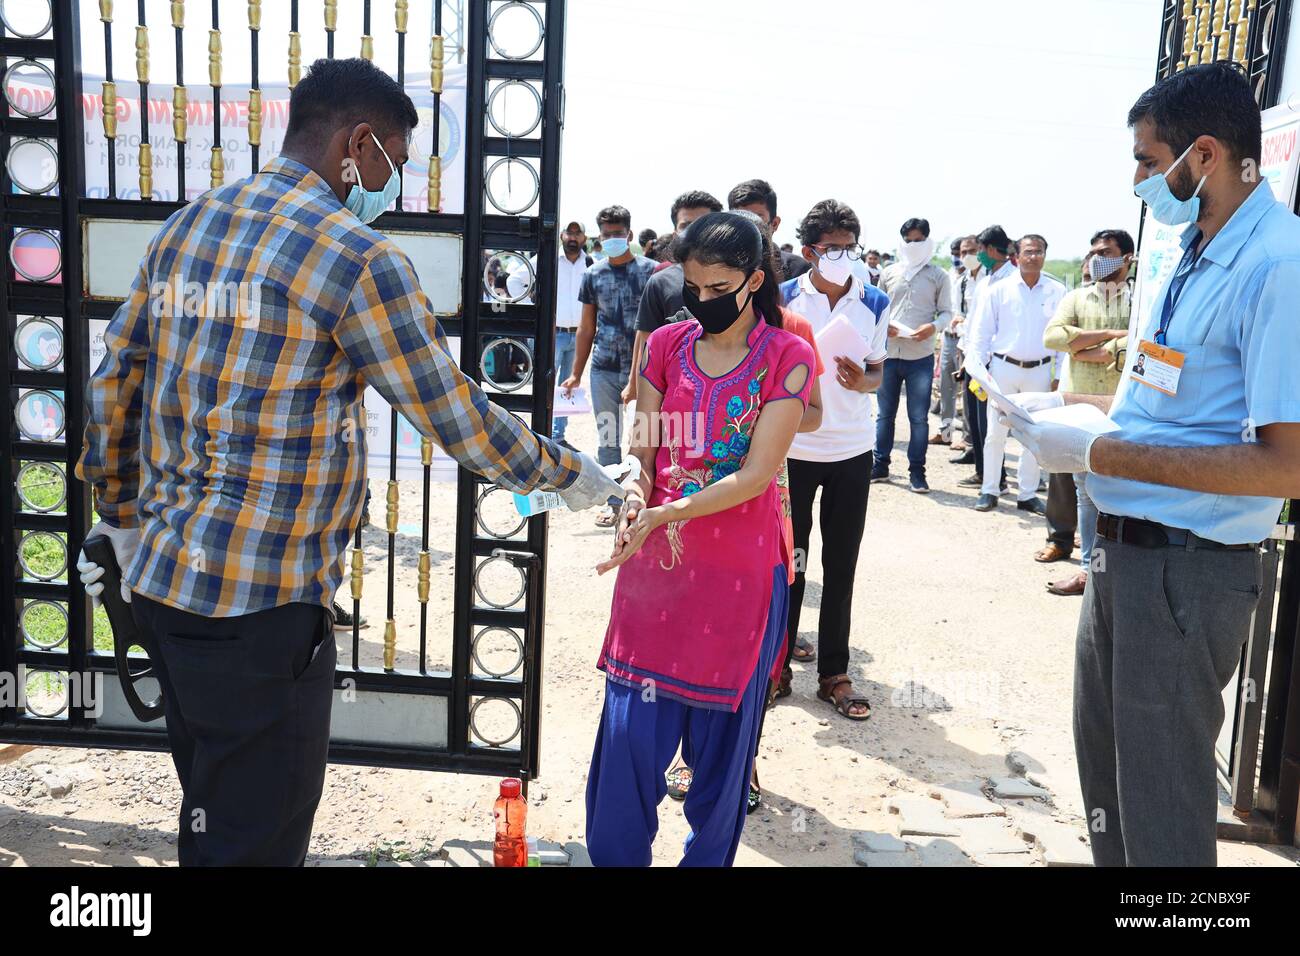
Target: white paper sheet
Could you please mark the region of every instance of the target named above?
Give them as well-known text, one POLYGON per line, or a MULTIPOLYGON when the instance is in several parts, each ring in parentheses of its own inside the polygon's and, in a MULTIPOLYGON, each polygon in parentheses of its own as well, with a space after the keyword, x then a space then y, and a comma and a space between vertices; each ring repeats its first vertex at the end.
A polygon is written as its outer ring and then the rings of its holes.
POLYGON ((871 352, 871 348, 844 314, 840 314, 815 336, 818 351, 826 366, 826 374, 832 374, 834 370, 834 356, 841 355, 848 357, 862 364, 871 352))
POLYGON ((1031 425, 1033 421, 1031 416, 1007 397, 996 384, 989 372, 972 356, 968 356, 963 366, 966 372, 983 388, 992 403, 1009 416, 1013 424, 1031 425))
POLYGON ((913 335, 916 329, 905 324, 897 321, 891 321, 890 325, 896 329, 901 335, 913 335))
POLYGON ((592 408, 590 399, 585 389, 581 386, 576 387, 569 398, 565 398, 564 390, 557 386, 554 396, 553 409, 553 417, 573 417, 592 414, 592 408))
POLYGON ((1096 406, 1084 403, 1078 403, 1031 412, 1034 422, 1040 424, 1051 423, 1067 425, 1085 430, 1092 434, 1099 435, 1120 430, 1119 426, 1096 406))

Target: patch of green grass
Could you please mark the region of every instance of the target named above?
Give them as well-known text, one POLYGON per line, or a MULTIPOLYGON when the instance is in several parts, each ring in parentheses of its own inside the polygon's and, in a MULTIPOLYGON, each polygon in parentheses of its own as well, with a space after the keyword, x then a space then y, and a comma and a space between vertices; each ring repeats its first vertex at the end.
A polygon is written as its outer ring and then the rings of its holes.
POLYGON ((421 862, 438 857, 440 851, 431 845, 426 838, 418 847, 408 844, 406 840, 399 839, 390 841, 384 841, 369 848, 366 852, 366 866, 373 867, 382 862, 421 862))
MULTIPOLYGON (((52 511, 65 495, 65 483, 62 470, 57 464, 49 462, 42 462, 34 464, 23 472, 20 487, 21 500, 43 511, 52 511)), ((55 513, 66 511, 66 500, 64 502, 55 513)))
POLYGON ((20 553, 27 567, 43 579, 63 582, 67 580, 67 549, 66 532, 26 532, 20 544, 20 553))

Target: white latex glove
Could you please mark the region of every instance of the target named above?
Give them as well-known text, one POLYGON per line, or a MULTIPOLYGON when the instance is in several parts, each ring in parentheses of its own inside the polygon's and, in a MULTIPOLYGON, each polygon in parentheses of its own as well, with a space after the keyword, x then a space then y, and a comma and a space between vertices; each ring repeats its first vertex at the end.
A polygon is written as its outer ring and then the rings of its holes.
MULTIPOLYGON (((101 535, 108 538, 122 574, 120 592, 124 602, 131 603, 131 593, 125 582, 126 572, 139 545, 140 535, 139 528, 116 528, 99 520, 85 537, 89 538, 101 535)), ((78 557, 77 568, 86 593, 96 606, 102 603, 99 597, 105 586, 98 581, 104 575, 104 569, 99 565, 89 560, 83 550, 78 557)))
POLYGON ((1007 397, 1027 413, 1057 407, 1061 407, 1065 405, 1064 395, 1060 392, 1021 392, 1007 397))
POLYGON ((1050 473, 1091 473, 1089 458, 1092 444, 1099 436, 1083 429, 1072 426, 1057 424, 1025 424, 1002 415, 999 420, 1010 429, 1011 433, 1034 457, 1042 469, 1050 473))
POLYGON ((580 452, 581 469, 578 477, 568 488, 560 489, 558 493, 568 508, 574 511, 605 505, 611 496, 623 500, 628 493, 619 482, 610 477, 599 463, 587 453, 580 452))

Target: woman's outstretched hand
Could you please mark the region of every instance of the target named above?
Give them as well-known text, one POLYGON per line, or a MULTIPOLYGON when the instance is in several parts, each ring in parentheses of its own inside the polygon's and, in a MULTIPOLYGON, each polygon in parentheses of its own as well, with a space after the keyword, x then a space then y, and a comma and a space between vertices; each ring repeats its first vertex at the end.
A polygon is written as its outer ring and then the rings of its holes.
POLYGON ((597 573, 601 575, 621 565, 634 555, 644 543, 650 532, 663 523, 662 510, 658 508, 648 508, 638 496, 633 493, 624 501, 615 529, 615 544, 610 559, 597 565, 597 573))

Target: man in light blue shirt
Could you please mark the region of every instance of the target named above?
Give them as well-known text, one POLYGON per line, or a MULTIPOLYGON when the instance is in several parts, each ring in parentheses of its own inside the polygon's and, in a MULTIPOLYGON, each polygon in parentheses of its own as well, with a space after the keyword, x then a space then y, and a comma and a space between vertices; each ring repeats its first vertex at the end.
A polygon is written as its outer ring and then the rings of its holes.
MULTIPOLYGON (((1128 116, 1135 135, 1136 189, 1159 222, 1185 224, 1182 260, 1130 338, 1128 366, 1112 405, 1104 398, 1066 394, 1064 401, 1090 402, 1108 411, 1120 430, 1100 437, 1082 428, 1012 419, 1013 431, 1051 472, 1084 471, 1100 514, 1093 564, 1078 631, 1074 711, 1076 749, 1095 862, 1101 865, 1215 865, 1216 798, 1214 746, 1224 715, 1221 693, 1235 670, 1261 588, 1259 544, 1273 529, 1285 498, 1300 497, 1300 326, 1295 304, 1300 284, 1300 220, 1274 198, 1268 181, 1259 181, 1260 116, 1248 82, 1234 64, 1220 62, 1184 70, 1142 94, 1128 116)), ((1015 399, 1028 412, 1062 401, 1036 394, 1015 399)))

